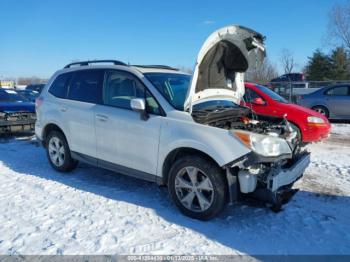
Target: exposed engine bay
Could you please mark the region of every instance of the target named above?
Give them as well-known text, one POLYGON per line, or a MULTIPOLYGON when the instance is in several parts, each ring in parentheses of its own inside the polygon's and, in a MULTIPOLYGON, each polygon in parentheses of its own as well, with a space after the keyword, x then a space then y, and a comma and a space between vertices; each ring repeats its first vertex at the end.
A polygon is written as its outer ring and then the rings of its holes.
POLYGON ((284 138, 293 145, 300 144, 298 140, 297 133, 286 119, 270 118, 264 118, 255 114, 250 108, 241 106, 236 106, 234 107, 215 107, 196 110, 192 110, 192 116, 195 121, 199 123, 208 125, 229 130, 236 129, 248 131, 261 134, 284 138))

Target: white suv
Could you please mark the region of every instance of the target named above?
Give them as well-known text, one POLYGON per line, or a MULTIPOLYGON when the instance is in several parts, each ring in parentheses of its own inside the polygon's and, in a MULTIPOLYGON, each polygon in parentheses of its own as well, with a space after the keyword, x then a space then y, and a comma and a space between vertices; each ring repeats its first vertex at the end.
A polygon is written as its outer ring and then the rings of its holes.
POLYGON ((244 92, 244 73, 248 68, 261 63, 265 55, 264 39, 258 32, 239 26, 229 26, 214 32, 204 44, 199 54, 193 76, 165 66, 131 66, 115 60, 99 61, 89 61, 70 64, 63 69, 55 73, 36 101, 37 119, 35 129, 38 139, 42 141, 47 151, 47 156, 52 167, 61 172, 66 172, 75 168, 80 161, 128 175, 166 185, 174 202, 183 213, 197 219, 210 219, 219 213, 227 203, 239 200, 247 196, 261 199, 280 207, 286 196, 293 192, 291 188, 294 182, 301 177, 309 162, 309 153, 301 151, 296 137, 296 133, 285 119, 258 120, 252 109, 240 105, 244 92))

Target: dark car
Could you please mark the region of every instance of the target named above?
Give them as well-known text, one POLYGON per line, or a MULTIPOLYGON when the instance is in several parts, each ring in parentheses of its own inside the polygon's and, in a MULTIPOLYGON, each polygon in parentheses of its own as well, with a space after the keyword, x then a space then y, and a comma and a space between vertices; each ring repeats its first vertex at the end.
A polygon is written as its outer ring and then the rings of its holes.
POLYGON ((29 84, 31 85, 27 85, 25 89, 26 90, 37 91, 35 92, 41 93, 42 89, 44 88, 45 84, 29 84))
POLYGON ((40 93, 36 91, 30 90, 16 90, 16 92, 28 100, 35 103, 36 98, 40 95, 40 93))
POLYGON ((36 118, 35 111, 35 103, 31 102, 22 96, 14 90, 8 89, 0 89, 0 134, 5 133, 10 133, 24 131, 29 131, 33 130, 36 118))
POLYGON ((305 81, 305 78, 303 73, 288 73, 290 74, 285 74, 273 79, 269 81, 271 82, 301 82, 305 81))
POLYGON ((301 105, 312 109, 322 114, 331 119, 337 119, 350 120, 350 84, 340 84, 338 85, 329 86, 319 89, 312 93, 300 96, 297 102, 301 105))

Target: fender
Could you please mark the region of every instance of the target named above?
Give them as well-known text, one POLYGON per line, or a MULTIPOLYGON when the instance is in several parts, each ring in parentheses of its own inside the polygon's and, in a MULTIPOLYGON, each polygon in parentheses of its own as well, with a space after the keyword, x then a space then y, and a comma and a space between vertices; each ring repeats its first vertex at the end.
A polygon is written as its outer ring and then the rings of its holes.
POLYGON ((251 152, 251 150, 241 143, 239 139, 234 136, 229 130, 213 127, 188 121, 184 121, 172 119, 166 119, 161 127, 160 144, 158 159, 157 172, 157 176, 162 176, 162 170, 165 159, 173 150, 180 148, 191 148, 202 152, 209 156, 221 167, 251 152))

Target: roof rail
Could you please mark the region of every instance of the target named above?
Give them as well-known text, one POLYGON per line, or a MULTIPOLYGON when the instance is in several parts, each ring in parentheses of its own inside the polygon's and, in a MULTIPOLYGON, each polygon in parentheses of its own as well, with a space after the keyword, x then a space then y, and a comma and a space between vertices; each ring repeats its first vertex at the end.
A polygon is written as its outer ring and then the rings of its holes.
POLYGON ((166 69, 178 71, 180 70, 177 68, 175 68, 170 66, 164 65, 131 65, 135 67, 146 68, 151 68, 166 69))
POLYGON ((64 68, 69 68, 75 65, 82 66, 86 66, 90 64, 97 63, 113 63, 115 65, 121 65, 126 66, 128 65, 120 61, 116 60, 89 60, 87 61, 83 61, 71 63, 66 65, 64 68))

